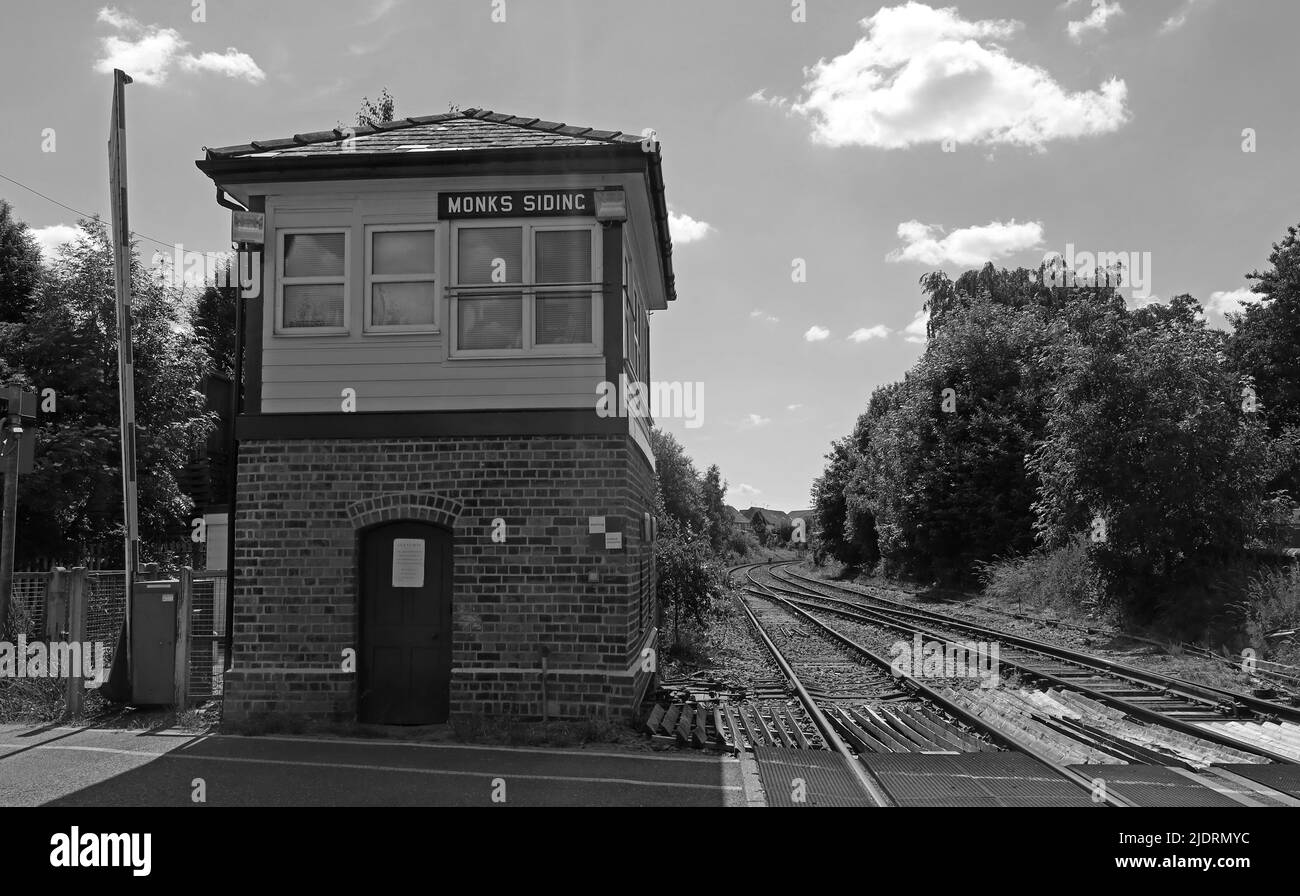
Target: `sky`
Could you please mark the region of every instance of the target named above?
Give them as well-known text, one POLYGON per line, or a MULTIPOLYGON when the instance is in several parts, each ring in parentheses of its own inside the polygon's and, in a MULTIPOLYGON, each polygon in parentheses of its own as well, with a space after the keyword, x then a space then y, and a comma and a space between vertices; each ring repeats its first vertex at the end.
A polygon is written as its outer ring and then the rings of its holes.
POLYGON ((673 228, 678 301, 652 316, 652 380, 693 384, 705 396, 700 422, 660 417, 701 469, 719 464, 732 506, 803 509, 830 442, 850 432, 874 387, 899 379, 925 348, 919 277, 935 269, 955 276, 990 260, 1000 267, 1037 266, 1046 253, 1131 252, 1133 305, 1191 293, 1215 327, 1248 296, 1246 273, 1266 266, 1269 247, 1300 219, 1295 164, 1300 128, 1294 101, 1294 35, 1300 32, 1300 5, 1289 0, 983 0, 950 6, 817 0, 662 0, 503 0, 326 2, 213 0, 96 3, 0 0, 6 7, 0 37, 0 191, 49 249, 65 238, 81 212, 108 212, 106 138, 113 66, 128 71, 130 218, 146 256, 162 244, 209 252, 229 248, 229 216, 194 163, 203 149, 351 124, 362 98, 390 90, 399 117, 445 112, 452 104, 639 134, 652 127, 660 143, 673 228))

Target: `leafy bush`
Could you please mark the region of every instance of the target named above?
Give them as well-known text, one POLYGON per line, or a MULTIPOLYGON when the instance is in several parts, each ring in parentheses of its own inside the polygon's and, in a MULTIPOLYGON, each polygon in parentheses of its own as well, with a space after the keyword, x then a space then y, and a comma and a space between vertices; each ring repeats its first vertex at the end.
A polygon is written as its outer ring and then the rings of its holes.
POLYGON ((697 623, 702 623, 711 600, 721 593, 725 573, 721 564, 711 550, 707 533, 679 526, 671 516, 664 515, 662 530, 654 545, 656 570, 656 591, 660 607, 666 612, 671 609, 673 616, 673 645, 680 643, 681 622, 683 614, 697 623))
POLYGON ((762 548, 755 535, 748 527, 731 527, 726 540, 725 548, 728 554, 737 558, 744 559, 757 555, 762 548))
POLYGON ((1300 564, 1293 563, 1284 568, 1267 570, 1252 577, 1247 586, 1247 599, 1237 606, 1243 618, 1243 626, 1249 644, 1259 650, 1262 658, 1292 665, 1300 665, 1300 637, 1293 635, 1286 639, 1268 638, 1274 632, 1300 629, 1300 564))
POLYGON ((979 577, 985 588, 985 594, 1004 604, 1014 602, 1030 611, 1049 609, 1061 616, 1073 616, 1082 613, 1094 614, 1101 609, 1101 594, 1097 578, 1089 560, 1088 542, 1085 536, 1079 536, 1055 550, 1040 550, 1023 557, 993 561, 979 565, 979 577))

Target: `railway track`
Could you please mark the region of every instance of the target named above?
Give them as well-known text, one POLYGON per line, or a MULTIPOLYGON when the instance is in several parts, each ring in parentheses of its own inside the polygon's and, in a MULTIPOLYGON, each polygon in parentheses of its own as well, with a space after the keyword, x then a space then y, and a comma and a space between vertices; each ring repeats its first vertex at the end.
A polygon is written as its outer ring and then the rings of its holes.
POLYGON ((864 791, 876 805, 893 805, 878 782, 857 759, 866 753, 906 753, 951 754, 1010 750, 1027 755, 1045 767, 1045 772, 1089 793, 1095 803, 1124 807, 1136 804, 1112 792, 1097 792, 1095 779, 1063 766, 1054 755, 987 722, 952 699, 912 679, 904 687, 885 658, 832 627, 759 581, 753 572, 766 564, 751 564, 730 570, 728 578, 740 573, 751 583, 739 601, 757 634, 793 687, 805 712, 813 719, 825 744, 845 757, 864 791), (812 697, 804 677, 817 677, 821 686, 821 700, 812 697))
MULTIPOLYGON (((1088 635, 1096 635, 1150 645, 1164 651, 1175 645, 1177 650, 1235 669, 1241 669, 1244 659, 1214 652, 1200 645, 1184 642, 1175 644, 1098 625, 1080 625, 1056 619, 1043 619, 1024 612, 1013 612, 996 607, 980 606, 980 612, 1001 616, 1010 620, 1025 621, 1035 620, 1053 628, 1088 635)), ((1251 675, 1261 682, 1273 686, 1262 690, 1273 690, 1281 693, 1292 706, 1300 706, 1300 668, 1262 659, 1254 659, 1251 675)), ((884 589, 874 586, 859 585, 866 593, 890 591, 916 598, 917 592, 901 588, 884 589)), ((945 597, 934 597, 929 599, 959 609, 968 609, 963 601, 945 597)))
MULTIPOLYGON (((1048 685, 1047 690, 998 688, 973 696, 951 687, 939 687, 941 694, 994 727, 1010 724, 1021 737, 1036 741, 1051 754, 1086 762, 1160 762, 1195 768, 1218 763, 1243 762, 1298 763, 1300 755, 1300 708, 1214 687, 1200 685, 1010 633, 805 576, 783 564, 773 564, 757 573, 770 579, 764 587, 814 618, 848 620, 848 624, 898 632, 955 653, 971 634, 999 645, 999 665, 1035 682, 1048 685)), ((745 569, 753 577, 757 566, 745 569)))

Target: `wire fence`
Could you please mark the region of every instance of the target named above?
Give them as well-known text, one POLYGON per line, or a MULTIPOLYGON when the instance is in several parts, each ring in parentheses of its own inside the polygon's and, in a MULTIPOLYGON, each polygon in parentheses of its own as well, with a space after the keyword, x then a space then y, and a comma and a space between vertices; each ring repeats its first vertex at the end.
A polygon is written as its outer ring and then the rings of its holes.
POLYGON ((11 610, 17 630, 33 634, 44 631, 46 587, 50 577, 48 573, 37 573, 19 572, 13 574, 11 597, 11 610))
MULTIPOLYGON (((208 571, 196 570, 193 575, 190 608, 190 659, 188 675, 190 701, 200 701, 219 696, 223 693, 223 672, 226 660, 224 640, 225 632, 227 575, 224 570, 208 571)), ((24 633, 30 640, 37 639, 66 640, 70 631, 67 600, 53 601, 47 599, 53 572, 18 572, 13 575, 11 605, 14 631, 24 633), (51 628, 47 627, 47 615, 51 612, 61 613, 51 628)), ((121 570, 87 570, 85 641, 103 643, 105 666, 111 666, 126 616, 125 572, 121 570)), ((137 574, 137 582, 176 577, 173 572, 137 574)))
POLYGON ((89 587, 86 604, 85 636, 87 641, 103 643, 106 666, 111 666, 126 613, 125 571, 91 571, 87 575, 89 587))
POLYGON ((225 633, 227 576, 225 571, 195 572, 191 602, 191 621, 189 691, 191 699, 207 699, 223 693, 222 673, 225 666, 225 633))

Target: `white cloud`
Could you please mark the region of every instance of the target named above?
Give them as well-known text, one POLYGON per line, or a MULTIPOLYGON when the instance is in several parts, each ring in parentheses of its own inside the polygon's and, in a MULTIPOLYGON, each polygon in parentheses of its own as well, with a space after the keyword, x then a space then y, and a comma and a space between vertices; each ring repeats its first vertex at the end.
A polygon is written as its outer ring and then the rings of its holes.
POLYGON ((750 317, 766 323, 775 323, 779 322, 779 318, 760 309, 757 309, 750 312, 750 317))
POLYGON ((181 68, 190 72, 209 72, 224 75, 231 78, 240 78, 255 83, 265 79, 265 74, 250 56, 233 48, 228 48, 224 54, 205 52, 198 56, 187 55, 180 59, 181 68))
POLYGON ((813 324, 804 334, 804 339, 809 342, 821 341, 827 339, 830 334, 830 330, 813 324))
POLYGON ((104 7, 98 10, 97 21, 108 24, 116 29, 136 29, 140 27, 138 21, 113 7, 104 7))
POLYGON ((1111 133, 1128 119, 1126 83, 1113 77, 1094 90, 1070 92, 1042 68, 1015 60, 997 41, 1011 37, 1023 27, 1017 20, 965 20, 954 7, 935 9, 917 2, 882 9, 859 23, 866 33, 846 53, 810 66, 800 97, 794 101, 768 97, 761 89, 750 100, 783 108, 810 121, 815 141, 834 146, 857 145, 891 149, 952 139, 961 144, 1012 144, 1039 148, 1053 140, 1111 133))
POLYGON ((1105 34, 1110 19, 1125 14, 1119 2, 1109 3, 1105 0, 1101 0, 1093 5, 1091 13, 1085 19, 1067 22, 1067 32, 1073 42, 1080 43, 1087 32, 1094 31, 1105 34))
POLYGON ((687 215, 670 212, 669 219, 670 235, 674 244, 686 244, 701 240, 716 230, 706 222, 696 220, 687 215))
POLYGON ((174 65, 189 73, 214 73, 258 83, 265 79, 265 74, 250 56, 231 47, 223 53, 206 51, 196 56, 185 51, 189 44, 176 29, 144 24, 112 7, 102 7, 97 14, 97 20, 122 33, 101 38, 101 57, 94 63, 94 71, 109 73, 119 68, 141 84, 164 85, 174 65))
POLYGON ((860 328, 856 330, 847 337, 849 340, 860 343, 869 341, 874 338, 878 338, 882 339, 888 336, 890 329, 882 324, 878 324, 869 328, 860 328))
POLYGON ((988 224, 958 229, 940 239, 935 235, 942 230, 936 225, 927 225, 915 220, 904 222, 898 225, 897 234, 906 245, 887 254, 886 260, 890 262, 914 262, 933 266, 945 263, 967 266, 976 266, 1040 246, 1043 239, 1043 228, 1040 222, 1017 223, 1014 219, 1009 222, 992 221, 988 224))
POLYGON ((803 407, 802 404, 797 403, 785 406, 787 411, 794 411, 799 409, 803 407))
POLYGON ((927 340, 927 328, 930 316, 928 311, 923 310, 916 312, 913 319, 903 330, 905 341, 912 343, 924 344, 927 340))
MULTIPOLYGON (((762 491, 746 483, 741 483, 733 489, 731 493, 735 498, 745 498, 751 500, 762 494, 762 491)), ((744 501, 739 501, 736 503, 747 503, 744 501)))
POLYGON ((754 413, 749 413, 743 422, 746 427, 758 427, 771 423, 771 418, 754 413))
POLYGON ((45 261, 49 262, 54 260, 58 249, 63 245, 72 242, 81 234, 78 227, 62 224, 56 224, 38 228, 30 228, 30 232, 35 239, 45 261))
POLYGON ((1168 33, 1178 29, 1185 25, 1193 9, 1201 0, 1185 0, 1180 7, 1163 22, 1161 29, 1161 33, 1168 33))
POLYGON ((1255 303, 1260 300, 1260 295, 1247 288, 1243 287, 1235 290, 1212 292, 1204 307, 1206 311, 1226 316, 1226 314, 1241 311, 1245 305, 1255 303))

